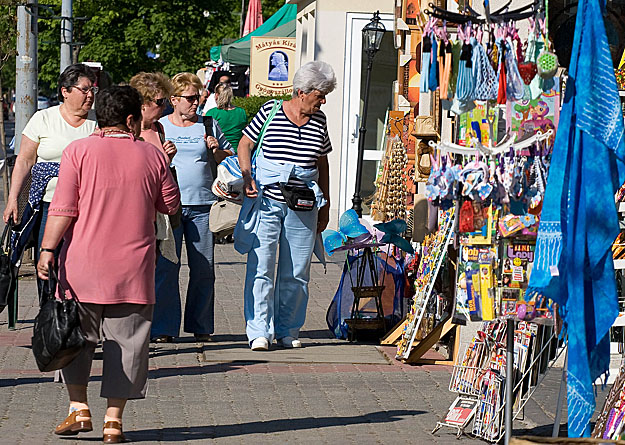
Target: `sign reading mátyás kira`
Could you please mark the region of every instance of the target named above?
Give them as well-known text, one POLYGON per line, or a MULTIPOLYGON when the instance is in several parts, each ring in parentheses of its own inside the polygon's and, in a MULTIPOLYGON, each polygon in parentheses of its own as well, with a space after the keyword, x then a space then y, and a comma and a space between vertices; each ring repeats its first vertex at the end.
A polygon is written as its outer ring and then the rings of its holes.
POLYGON ((250 68, 250 95, 285 95, 292 94, 293 86, 293 78, 296 68, 294 59, 295 59, 296 38, 269 37, 252 37, 251 41, 250 68))

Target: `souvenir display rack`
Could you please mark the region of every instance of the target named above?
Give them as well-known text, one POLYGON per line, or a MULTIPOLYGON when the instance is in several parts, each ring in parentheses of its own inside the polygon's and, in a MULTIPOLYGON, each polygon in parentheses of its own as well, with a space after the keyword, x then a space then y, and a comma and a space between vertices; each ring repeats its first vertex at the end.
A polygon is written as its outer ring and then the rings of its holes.
POLYGON ((560 346, 553 325, 548 319, 537 319, 538 323, 519 321, 515 330, 515 319, 500 319, 484 323, 483 328, 468 346, 454 367, 448 390, 456 393, 465 400, 475 400, 475 410, 463 419, 464 423, 460 426, 452 414, 455 410, 455 401, 450 408, 450 412, 443 421, 438 422, 432 433, 444 427, 454 428, 458 437, 463 434, 472 419, 471 433, 475 436, 494 443, 502 439, 511 426, 511 421, 522 415, 524 406, 542 381, 547 371, 555 362, 565 348, 560 346), (513 334, 508 336, 511 325, 513 334), (507 404, 507 400, 513 400, 513 404, 507 404), (509 422, 506 415, 510 416, 509 422))
POLYGON ((596 438, 610 440, 625 440, 625 366, 621 365, 618 375, 606 399, 603 409, 596 422, 591 437, 596 438))
POLYGON ((416 293, 413 299, 413 303, 402 328, 402 335, 397 348, 397 358, 405 361, 410 357, 415 340, 424 339, 435 327, 436 322, 440 323, 445 320, 435 320, 434 317, 428 319, 428 323, 424 323, 425 314, 433 292, 435 282, 447 253, 447 249, 452 239, 455 220, 455 212, 453 208, 442 213, 438 232, 432 236, 428 236, 422 247, 422 252, 415 283, 416 293))

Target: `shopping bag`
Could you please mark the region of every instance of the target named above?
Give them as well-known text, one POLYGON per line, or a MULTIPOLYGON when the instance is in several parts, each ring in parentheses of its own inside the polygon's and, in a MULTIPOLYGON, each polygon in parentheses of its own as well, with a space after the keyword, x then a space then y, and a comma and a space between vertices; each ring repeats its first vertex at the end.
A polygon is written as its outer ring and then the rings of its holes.
POLYGON ((39 370, 45 372, 64 368, 80 354, 86 343, 86 339, 81 329, 78 308, 79 303, 76 298, 67 299, 55 273, 51 268, 48 281, 44 284, 42 299, 43 303, 35 320, 32 342, 32 350, 39 370), (60 299, 56 299, 56 287, 58 283, 60 299))
POLYGON ((227 236, 233 233, 239 216, 240 206, 232 202, 223 200, 216 203, 211 206, 209 218, 209 228, 214 234, 217 239, 227 236))
POLYGON ((7 305, 10 297, 15 288, 14 282, 17 277, 18 268, 13 265, 11 261, 11 251, 10 235, 13 225, 11 219, 5 227, 0 242, 0 312, 2 312, 7 305))
MULTIPOLYGON (((242 204, 244 195, 244 183, 237 155, 226 157, 217 167, 217 174, 214 180, 211 188, 213 193, 219 197, 228 201, 238 204, 242 204)), ((255 170, 255 161, 261 149, 264 136, 267 127, 281 106, 283 101, 275 100, 271 111, 262 127, 256 143, 256 147, 251 159, 252 167, 252 174, 255 170)))

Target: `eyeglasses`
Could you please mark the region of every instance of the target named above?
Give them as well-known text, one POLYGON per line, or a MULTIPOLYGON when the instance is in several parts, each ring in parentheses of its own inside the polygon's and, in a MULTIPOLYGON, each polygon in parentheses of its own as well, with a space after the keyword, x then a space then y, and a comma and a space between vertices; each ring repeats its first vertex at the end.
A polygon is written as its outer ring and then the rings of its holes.
POLYGON ((186 99, 189 103, 193 103, 200 100, 200 95, 198 94, 194 95, 191 95, 187 96, 179 95, 175 97, 180 97, 186 99))
POLYGON ((71 87, 74 88, 86 95, 87 94, 90 92, 91 92, 95 95, 99 90, 100 89, 96 86, 88 87, 80 87, 75 85, 71 87))
POLYGON ((156 105, 160 107, 164 106, 166 102, 166 98, 159 98, 161 99, 156 99, 152 101, 156 104, 156 105))

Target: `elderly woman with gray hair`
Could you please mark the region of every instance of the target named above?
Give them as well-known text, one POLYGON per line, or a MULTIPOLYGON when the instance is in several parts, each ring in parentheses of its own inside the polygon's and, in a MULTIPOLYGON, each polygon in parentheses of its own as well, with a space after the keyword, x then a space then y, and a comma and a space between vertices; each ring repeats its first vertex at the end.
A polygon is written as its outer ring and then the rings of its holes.
POLYGON ((304 65, 295 73, 292 99, 283 102, 273 101, 266 102, 244 131, 237 152, 244 180, 245 198, 235 232, 235 247, 239 253, 248 253, 244 295, 244 309, 247 336, 252 350, 268 350, 275 337, 280 347, 300 348, 299 332, 305 321, 312 253, 319 233, 325 229, 329 216, 329 172, 327 155, 332 149, 327 129, 326 118, 320 108, 326 101, 326 95, 333 91, 336 85, 335 74, 330 65, 324 62, 314 61, 304 65), (262 149, 256 160, 256 170, 252 177, 251 155, 263 130, 262 149))

